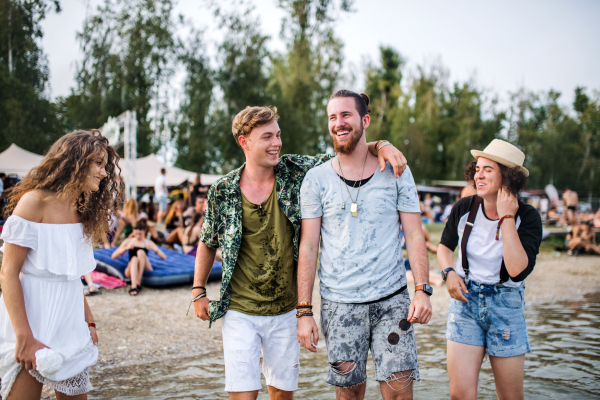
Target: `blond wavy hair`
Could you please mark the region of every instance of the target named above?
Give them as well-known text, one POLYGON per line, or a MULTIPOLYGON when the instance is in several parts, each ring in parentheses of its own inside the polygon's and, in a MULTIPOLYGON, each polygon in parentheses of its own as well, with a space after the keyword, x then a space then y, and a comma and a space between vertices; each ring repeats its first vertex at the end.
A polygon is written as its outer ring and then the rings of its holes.
POLYGON ((235 117, 232 124, 232 133, 237 144, 241 146, 238 140, 240 136, 248 136, 252 130, 257 127, 261 127, 279 119, 276 107, 269 107, 247 106, 244 110, 240 111, 235 117))
POLYGON ((109 231, 109 216, 115 213, 117 205, 116 200, 121 197, 119 157, 114 148, 110 146, 107 138, 103 137, 99 130, 71 132, 63 136, 52 145, 41 164, 31 169, 21 181, 11 189, 7 196, 8 205, 5 209, 5 216, 10 215, 23 195, 33 190, 45 190, 54 194, 44 199, 62 201, 74 195, 79 195, 74 205, 82 221, 84 233, 89 239, 99 242, 106 238, 109 231), (98 191, 85 193, 84 188, 92 163, 105 156, 107 162, 105 168, 107 176, 100 182, 98 191))

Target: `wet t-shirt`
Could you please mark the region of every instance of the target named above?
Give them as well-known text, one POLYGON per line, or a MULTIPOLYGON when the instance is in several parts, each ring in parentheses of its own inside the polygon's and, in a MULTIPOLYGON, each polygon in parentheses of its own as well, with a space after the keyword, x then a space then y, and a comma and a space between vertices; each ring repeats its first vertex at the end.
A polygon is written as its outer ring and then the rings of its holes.
POLYGON ((343 303, 361 303, 379 300, 396 292, 407 283, 400 237, 400 221, 399 212, 420 213, 419 202, 415 182, 408 166, 400 178, 396 178, 388 162, 383 173, 378 167, 369 181, 358 189, 346 186, 331 166, 332 160, 310 170, 304 179, 301 189, 301 211, 303 219, 321 218, 320 265, 319 269, 320 289, 321 296, 328 300, 343 303), (353 217, 351 211, 352 201, 349 194, 357 203, 357 216, 353 217))
POLYGON ((229 310, 233 310, 247 314, 266 316, 278 315, 294 310, 297 304, 297 295, 296 272, 293 253, 293 226, 278 206, 275 185, 268 199, 262 204, 262 208, 252 203, 242 194, 243 209, 242 218, 242 236, 240 249, 230 283, 230 303, 229 310))

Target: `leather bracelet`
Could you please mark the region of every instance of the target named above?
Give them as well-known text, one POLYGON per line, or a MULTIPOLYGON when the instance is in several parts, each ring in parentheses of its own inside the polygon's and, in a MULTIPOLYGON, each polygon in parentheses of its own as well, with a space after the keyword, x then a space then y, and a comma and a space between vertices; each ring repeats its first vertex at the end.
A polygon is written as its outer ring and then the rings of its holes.
POLYGON ((303 316, 314 316, 314 315, 311 310, 311 312, 307 312, 297 313, 296 318, 299 318, 303 316))
POLYGON ((191 288, 191 290, 198 289, 203 289, 206 293, 206 288, 202 286, 195 286, 191 288))
POLYGON ((509 218, 515 219, 514 215, 504 215, 499 221, 497 226, 497 230, 495 240, 498 241, 499 241, 499 235, 501 226, 505 218, 506 219, 511 219, 509 218))
POLYGON ((89 323, 91 322, 88 322, 88 328, 91 327, 96 328, 96 324, 93 322, 89 323))

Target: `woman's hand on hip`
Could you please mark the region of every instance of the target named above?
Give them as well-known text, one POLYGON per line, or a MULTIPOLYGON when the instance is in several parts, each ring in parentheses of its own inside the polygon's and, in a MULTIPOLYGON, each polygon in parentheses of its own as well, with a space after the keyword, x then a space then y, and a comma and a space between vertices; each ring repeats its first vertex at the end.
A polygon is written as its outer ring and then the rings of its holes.
POLYGON ((454 271, 448 272, 446 283, 447 289, 451 297, 457 300, 464 302, 469 302, 466 298, 463 293, 468 293, 466 286, 462 278, 454 271))
POLYGON ((33 334, 25 336, 17 337, 16 342, 15 355, 15 359, 25 370, 29 370, 36 369, 36 363, 35 354, 38 350, 49 347, 45 345, 33 337, 33 334))

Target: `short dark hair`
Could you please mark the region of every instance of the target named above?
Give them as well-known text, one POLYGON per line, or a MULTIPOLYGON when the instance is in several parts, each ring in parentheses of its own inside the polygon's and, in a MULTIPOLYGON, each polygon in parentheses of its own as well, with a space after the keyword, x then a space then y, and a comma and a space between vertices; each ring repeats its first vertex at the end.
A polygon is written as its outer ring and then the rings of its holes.
POLYGON ((6 177, 6 174, 2 172, 0 172, 0 178, 2 179, 6 177))
MULTIPOLYGON (((526 187, 528 177, 521 171, 519 167, 510 168, 502 164, 498 163, 502 178, 502 186, 506 187, 510 193, 520 199, 522 190, 526 187)), ((464 174, 465 179, 469 182, 473 182, 473 187, 477 188, 474 178, 476 171, 477 160, 473 160, 466 168, 464 174)))
POLYGON ((135 225, 134 228, 135 230, 139 230, 146 231, 147 229, 147 221, 145 218, 141 218, 143 219, 138 220, 135 225))
POLYGON ((371 110, 369 106, 370 99, 368 95, 364 93, 359 94, 355 92, 348 90, 343 89, 337 91, 333 93, 329 100, 330 101, 336 98, 350 98, 350 97, 355 99, 356 108, 361 118, 368 114, 370 114, 371 110))
POLYGON ((166 169, 165 168, 161 168, 160 172, 162 173, 160 174, 164 174, 162 175, 166 174, 166 169))

